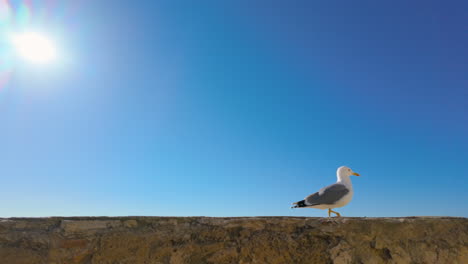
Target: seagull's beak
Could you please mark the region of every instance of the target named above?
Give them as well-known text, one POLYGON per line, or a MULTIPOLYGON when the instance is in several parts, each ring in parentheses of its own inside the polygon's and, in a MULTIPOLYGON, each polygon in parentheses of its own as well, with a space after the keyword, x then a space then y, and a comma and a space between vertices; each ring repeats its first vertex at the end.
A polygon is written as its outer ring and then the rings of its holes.
POLYGON ((359 176, 361 175, 355 172, 353 172, 352 175, 359 176))

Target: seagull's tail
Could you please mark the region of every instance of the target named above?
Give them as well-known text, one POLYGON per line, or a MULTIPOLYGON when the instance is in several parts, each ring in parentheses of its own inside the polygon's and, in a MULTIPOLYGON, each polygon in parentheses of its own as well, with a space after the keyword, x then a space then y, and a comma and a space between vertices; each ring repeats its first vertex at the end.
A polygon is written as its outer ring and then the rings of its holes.
POLYGON ((290 208, 297 208, 306 207, 307 205, 305 204, 305 200, 303 200, 293 203, 293 206, 290 208))

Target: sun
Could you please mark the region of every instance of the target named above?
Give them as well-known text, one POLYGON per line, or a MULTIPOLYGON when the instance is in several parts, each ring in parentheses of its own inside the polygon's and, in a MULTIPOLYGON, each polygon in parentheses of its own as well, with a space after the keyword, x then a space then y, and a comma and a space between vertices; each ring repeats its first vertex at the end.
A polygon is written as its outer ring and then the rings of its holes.
POLYGON ((47 36, 37 32, 26 32, 22 33, 13 34, 11 38, 13 46, 19 55, 24 59, 34 63, 42 64, 49 63, 55 60, 57 56, 57 50, 54 42, 49 38, 47 36))

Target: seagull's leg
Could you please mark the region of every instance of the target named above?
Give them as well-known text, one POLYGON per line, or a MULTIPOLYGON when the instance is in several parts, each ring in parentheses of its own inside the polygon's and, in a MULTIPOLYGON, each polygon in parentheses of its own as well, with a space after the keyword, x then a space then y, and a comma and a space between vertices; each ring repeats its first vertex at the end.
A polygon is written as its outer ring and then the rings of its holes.
POLYGON ((330 207, 328 210, 328 217, 330 218, 332 210, 331 209, 330 207))
POLYGON ((337 217, 341 217, 340 213, 334 211, 330 209, 329 208, 330 212, 328 213, 332 212, 335 213, 337 217))

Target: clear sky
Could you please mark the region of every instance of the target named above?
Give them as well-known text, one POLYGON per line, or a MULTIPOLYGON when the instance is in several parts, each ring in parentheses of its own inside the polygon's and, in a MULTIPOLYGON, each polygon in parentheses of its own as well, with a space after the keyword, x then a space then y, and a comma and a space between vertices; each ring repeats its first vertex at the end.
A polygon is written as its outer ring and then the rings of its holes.
POLYGON ((311 209, 291 210, 289 204, 335 181, 337 166, 348 165, 363 177, 352 177, 355 193, 351 204, 336 210, 346 216, 398 216, 431 215, 468 216, 468 76, 468 5, 466 1, 276 1, 229 0, 197 1, 122 1, 110 0, 52 1, 0 1, 0 29, 2 34, 9 30, 35 28, 54 36, 60 51, 57 61, 48 65, 31 64, 12 55, 5 41, 0 41, 0 216, 102 215, 209 216, 251 216, 258 215, 327 216, 326 211, 311 209))

